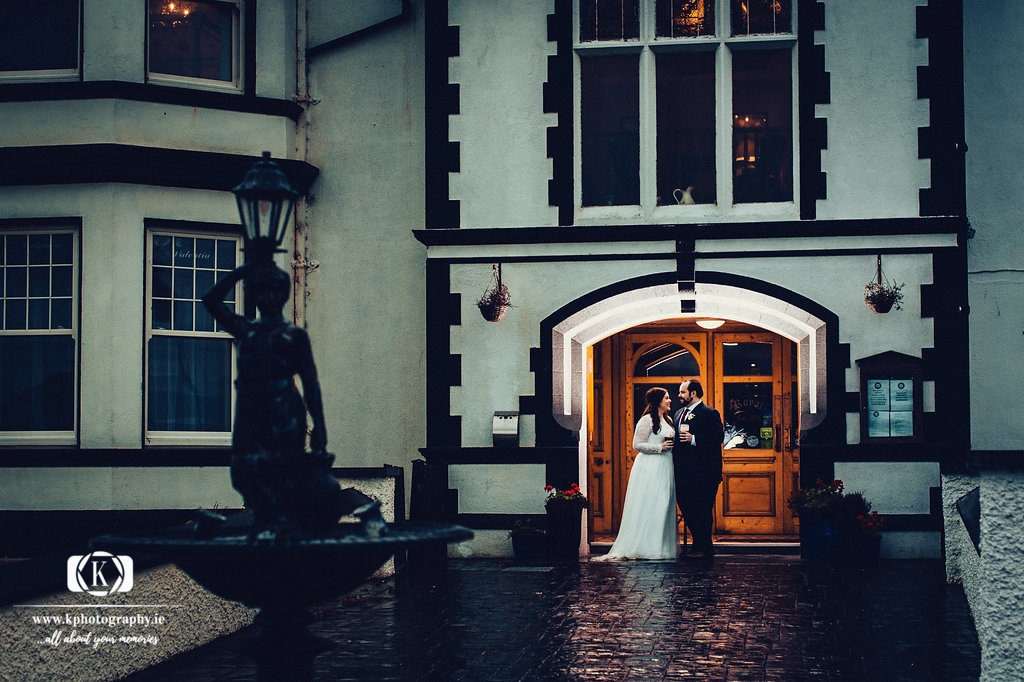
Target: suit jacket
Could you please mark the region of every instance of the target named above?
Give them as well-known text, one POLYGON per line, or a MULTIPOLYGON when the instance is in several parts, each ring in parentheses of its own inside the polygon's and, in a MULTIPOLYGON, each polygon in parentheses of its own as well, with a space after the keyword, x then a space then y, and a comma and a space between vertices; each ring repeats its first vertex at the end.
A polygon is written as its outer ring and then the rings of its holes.
POLYGON ((722 451, 724 435, 723 423, 718 411, 701 402, 693 411, 690 421, 686 422, 681 421, 686 411, 684 407, 675 414, 675 426, 677 434, 673 447, 673 458, 676 469, 689 478, 709 483, 721 481, 722 475, 722 451), (679 427, 684 423, 689 424, 689 432, 697 439, 695 444, 682 443, 678 438, 679 427))

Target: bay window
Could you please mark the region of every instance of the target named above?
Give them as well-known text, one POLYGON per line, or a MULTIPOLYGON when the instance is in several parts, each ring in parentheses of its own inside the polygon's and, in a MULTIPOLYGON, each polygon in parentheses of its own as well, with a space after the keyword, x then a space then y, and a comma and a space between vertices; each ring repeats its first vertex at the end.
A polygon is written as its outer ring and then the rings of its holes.
POLYGON ((577 0, 574 45, 577 81, 576 100, 578 114, 576 207, 580 219, 627 219, 669 222, 753 214, 796 217, 795 178, 796 36, 793 0, 577 0))

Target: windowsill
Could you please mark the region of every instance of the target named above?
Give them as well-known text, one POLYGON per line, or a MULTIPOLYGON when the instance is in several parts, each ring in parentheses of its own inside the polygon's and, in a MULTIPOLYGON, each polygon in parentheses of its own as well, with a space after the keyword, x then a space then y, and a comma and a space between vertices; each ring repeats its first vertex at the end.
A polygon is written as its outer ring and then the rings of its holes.
POLYGON ((0 71, 0 85, 9 84, 59 82, 76 82, 80 80, 80 74, 78 69, 56 69, 50 70, 6 71, 0 71))
POLYGON ((77 435, 72 431, 39 431, 35 432, 7 432, 0 435, 0 446, 72 446, 77 445, 77 435))
POLYGON ((225 93, 241 94, 243 90, 238 83, 177 76, 151 73, 147 75, 147 83, 155 85, 201 90, 225 93))
POLYGON ((147 434, 145 442, 146 446, 181 446, 185 447, 232 446, 232 433, 210 432, 151 432, 147 434))
POLYGON ((583 207, 577 209, 575 225, 607 225, 627 223, 634 223, 658 225, 671 224, 697 224, 760 221, 799 220, 799 206, 794 202, 780 202, 778 203, 756 203, 731 205, 725 210, 714 204, 703 204, 672 206, 659 206, 645 216, 640 206, 583 207))

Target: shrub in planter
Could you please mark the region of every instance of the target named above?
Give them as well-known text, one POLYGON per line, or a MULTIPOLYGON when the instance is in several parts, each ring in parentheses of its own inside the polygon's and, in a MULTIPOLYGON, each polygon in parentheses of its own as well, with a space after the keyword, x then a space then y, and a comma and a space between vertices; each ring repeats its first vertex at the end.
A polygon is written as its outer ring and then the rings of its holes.
POLYGON ((828 484, 819 479, 813 488, 795 490, 788 503, 800 520, 801 555, 808 560, 837 559, 842 553, 844 542, 844 501, 842 481, 837 479, 828 484))
POLYGON ((532 560, 538 558, 541 554, 545 535, 544 531, 534 526, 530 519, 516 520, 508 534, 512 542, 515 558, 522 560, 532 560))
POLYGON ((497 322, 501 320, 507 311, 513 307, 509 290, 507 286, 503 284, 501 277, 501 269, 500 265, 493 266, 495 283, 476 303, 485 320, 489 322, 497 322))
POLYGON ((550 485, 544 487, 548 494, 545 504, 547 514, 549 551, 552 556, 557 558, 574 559, 579 557, 578 551, 581 540, 581 513, 588 505, 588 500, 582 493, 577 483, 562 491, 550 485))

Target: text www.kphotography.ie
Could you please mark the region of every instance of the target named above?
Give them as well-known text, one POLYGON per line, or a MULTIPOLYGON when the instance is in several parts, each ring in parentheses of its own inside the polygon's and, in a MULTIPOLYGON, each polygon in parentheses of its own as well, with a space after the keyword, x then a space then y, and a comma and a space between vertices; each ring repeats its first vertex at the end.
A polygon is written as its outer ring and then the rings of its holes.
POLYGON ((89 615, 64 613, 60 615, 33 615, 32 620, 34 624, 68 625, 73 626, 86 625, 127 626, 132 627, 137 626, 148 627, 152 625, 161 625, 165 623, 166 617, 157 614, 151 615, 89 615))
POLYGON ((124 634, 94 633, 91 629, 87 631, 78 628, 91 626, 137 628, 145 628, 164 624, 167 617, 156 614, 150 615, 141 614, 131 615, 91 615, 66 613, 33 615, 32 620, 35 625, 70 626, 71 630, 67 633, 59 627, 38 643, 56 647, 66 645, 90 646, 95 649, 105 645, 123 644, 136 645, 155 645, 160 642, 157 634, 130 632, 124 634))

